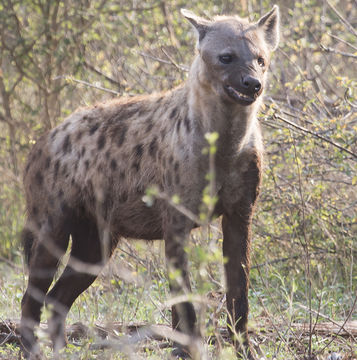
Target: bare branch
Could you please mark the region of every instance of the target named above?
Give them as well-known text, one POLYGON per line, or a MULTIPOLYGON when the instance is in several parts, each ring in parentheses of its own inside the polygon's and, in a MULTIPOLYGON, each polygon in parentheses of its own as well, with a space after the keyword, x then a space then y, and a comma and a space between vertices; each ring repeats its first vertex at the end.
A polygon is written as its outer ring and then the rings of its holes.
POLYGON ((357 55, 350 53, 343 52, 330 47, 327 47, 322 44, 320 44, 321 49, 327 52, 335 53, 342 56, 349 57, 357 59, 357 55))
POLYGON ((122 86, 119 82, 113 79, 107 75, 103 73, 92 65, 85 61, 84 64, 86 67, 95 73, 101 76, 120 89, 122 86))
POLYGON ((334 11, 341 21, 345 26, 353 35, 357 37, 357 32, 349 22, 344 18, 330 2, 329 0, 326 0, 327 3, 333 11, 334 11))
POLYGON ((355 159, 357 159, 357 154, 325 137, 320 135, 317 133, 313 131, 309 130, 290 121, 277 114, 273 114, 273 118, 278 119, 301 131, 305 133, 307 133, 319 139, 324 141, 345 152, 352 156, 355 159))
POLYGON ((116 91, 109 89, 96 85, 90 83, 83 80, 76 79, 73 77, 69 75, 61 75, 63 76, 58 76, 53 79, 54 80, 58 79, 59 78, 63 78, 67 81, 69 82, 73 82, 77 83, 90 87, 107 92, 108 92, 115 95, 120 95, 120 93, 116 91))
POLYGON ((328 32, 327 34, 331 37, 345 44, 346 45, 350 46, 352 48, 357 51, 357 47, 345 40, 333 34, 328 32))

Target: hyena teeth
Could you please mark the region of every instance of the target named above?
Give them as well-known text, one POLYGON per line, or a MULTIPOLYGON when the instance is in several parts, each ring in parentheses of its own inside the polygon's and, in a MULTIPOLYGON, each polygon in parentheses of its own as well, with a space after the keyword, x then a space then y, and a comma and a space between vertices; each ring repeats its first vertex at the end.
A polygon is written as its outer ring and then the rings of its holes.
POLYGON ((230 92, 234 93, 240 97, 248 100, 252 100, 254 99, 249 96, 240 92, 232 87, 233 86, 228 85, 227 88, 230 92))

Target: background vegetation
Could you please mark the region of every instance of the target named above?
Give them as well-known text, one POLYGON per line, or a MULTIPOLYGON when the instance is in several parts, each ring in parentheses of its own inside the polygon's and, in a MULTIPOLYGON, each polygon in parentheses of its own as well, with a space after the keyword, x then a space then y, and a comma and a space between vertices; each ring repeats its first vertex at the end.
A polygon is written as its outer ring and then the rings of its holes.
MULTIPOLYGON (((356 357, 353 337, 317 335, 312 331, 318 322, 356 320, 357 250, 356 246, 357 172, 356 62, 357 54, 357 6, 354 0, 319 0, 287 1, 277 0, 281 13, 281 42, 271 64, 269 85, 260 117, 266 145, 265 170, 262 192, 254 221, 250 303, 254 345, 267 359, 326 359, 329 352, 340 353, 345 360, 356 357), (295 325, 308 323, 308 335, 295 325)), ((18 318, 26 274, 19 237, 25 214, 21 177, 26 157, 31 147, 39 136, 59 123, 75 109, 112 97, 145 93, 168 89, 184 81, 194 53, 195 39, 189 25, 180 14, 179 8, 189 8, 199 14, 209 16, 225 13, 234 13, 256 19, 270 9, 274 2, 263 0, 191 0, 151 0, 143 2, 134 0, 0 0, 0 310, 0 320, 18 318)), ((68 322, 82 321, 88 325, 116 320, 122 322, 170 323, 169 298, 161 243, 146 244, 124 240, 101 278, 77 301, 70 314, 68 322)), ((228 359, 232 351, 219 334, 219 329, 224 323, 224 283, 221 262, 221 235, 218 222, 193 234, 187 250, 190 255, 194 291, 210 301, 198 303, 205 335, 217 335, 216 345, 207 345, 210 359, 228 359)), ((110 349, 105 351, 91 350, 90 345, 96 338, 83 341, 83 348, 70 347, 62 357, 121 359, 124 353, 110 349)), ((152 347, 126 350, 126 357, 164 359, 168 352, 152 341, 152 347)), ((5 359, 16 358, 18 351, 16 344, 0 347, 0 355, 5 359)))

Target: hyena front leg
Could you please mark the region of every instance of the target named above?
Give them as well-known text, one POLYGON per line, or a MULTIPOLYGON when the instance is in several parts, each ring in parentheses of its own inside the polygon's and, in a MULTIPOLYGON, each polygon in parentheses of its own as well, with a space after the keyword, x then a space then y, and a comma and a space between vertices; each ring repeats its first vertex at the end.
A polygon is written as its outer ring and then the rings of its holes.
MULTIPOLYGON (((193 226, 193 222, 188 219, 177 211, 173 209, 168 209, 166 213, 166 217, 164 225, 165 253, 169 275, 169 285, 173 296, 187 294, 191 292, 191 287, 189 279, 189 275, 187 265, 187 255, 184 250, 185 243, 193 226)), ((181 332, 190 336, 197 335, 196 326, 196 315, 192 302, 185 301, 176 304, 172 306, 172 325, 173 329, 181 332)), ((194 356, 194 350, 181 344, 175 343, 175 348, 172 355, 184 358, 194 356)))
POLYGON ((238 201, 223 215, 222 226, 224 239, 223 244, 223 254, 226 260, 225 268, 227 284, 228 331, 231 333, 239 358, 245 353, 248 359, 255 359, 250 347, 248 336, 247 324, 248 314, 248 295, 249 281, 250 259, 251 223, 255 202, 258 194, 260 181, 260 163, 254 160, 249 163, 248 169, 244 175, 246 180, 245 183, 244 196, 238 201), (242 343, 239 342, 238 334, 242 335, 242 343))

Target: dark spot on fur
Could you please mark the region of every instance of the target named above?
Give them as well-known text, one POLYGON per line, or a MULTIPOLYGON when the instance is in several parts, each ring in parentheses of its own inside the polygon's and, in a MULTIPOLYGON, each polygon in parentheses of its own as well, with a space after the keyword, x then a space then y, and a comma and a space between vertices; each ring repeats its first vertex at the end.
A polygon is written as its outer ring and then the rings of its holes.
POLYGON ((54 167, 54 180, 56 180, 56 178, 57 178, 60 165, 60 161, 58 160, 56 160, 54 167))
POLYGON ((37 159, 41 156, 42 150, 40 149, 36 149, 32 156, 32 161, 37 161, 37 159))
POLYGON ((81 150, 80 156, 83 157, 86 151, 86 148, 83 146, 81 150))
POLYGON ((127 126, 123 124, 119 124, 122 125, 117 129, 118 133, 117 146, 120 147, 122 146, 125 140, 127 130, 127 126))
POLYGON ((137 158, 141 158, 143 153, 143 145, 141 144, 139 144, 135 146, 134 151, 135 155, 137 158))
POLYGON ((66 203, 65 201, 62 201, 60 205, 61 209, 61 210, 63 213, 67 213, 70 209, 66 203))
POLYGON ((35 176, 37 184, 40 186, 43 184, 43 177, 41 173, 39 172, 41 171, 38 171, 35 176))
POLYGON ((66 175, 67 171, 67 164, 64 164, 63 168, 62 169, 62 174, 65 175, 66 175))
POLYGON ((32 210, 32 214, 36 216, 38 215, 39 211, 37 207, 35 206, 33 206, 32 210))
POLYGON ((70 122, 67 122, 62 128, 63 131, 65 131, 68 127, 70 124, 70 122))
POLYGON ((172 164, 173 162, 173 157, 174 156, 170 155, 169 160, 169 164, 172 164))
POLYGON ((28 162, 25 168, 25 173, 28 173, 30 166, 30 162, 28 162))
POLYGON ((85 160, 85 164, 84 162, 86 170, 88 170, 89 166, 89 160, 85 160))
POLYGON ((184 122, 184 124, 188 133, 189 132, 191 131, 191 126, 190 121, 188 117, 185 117, 184 122))
POLYGON ((125 173, 124 172, 120 172, 119 176, 121 180, 124 180, 125 178, 125 173))
POLYGON ((63 151, 66 155, 66 153, 70 153, 72 149, 71 143, 70 136, 68 133, 63 143, 63 151))
POLYGON ((99 123, 96 123, 92 125, 89 130, 89 135, 93 135, 98 129, 99 127, 99 123))
POLYGON ((176 127, 178 133, 179 132, 181 124, 181 119, 178 119, 176 123, 176 127))
POLYGON ((151 119, 148 120, 148 126, 147 124, 146 131, 147 133, 151 131, 152 130, 154 125, 151 119))
POLYGON ((77 131, 76 140, 78 141, 82 138, 83 132, 79 131, 78 133, 77 131))
POLYGON ((45 169, 48 169, 50 166, 51 162, 51 158, 49 156, 46 158, 45 165, 45 169))
POLYGON ((108 161, 110 157, 110 150, 107 150, 105 154, 105 157, 108 161))
POLYGON ((162 141, 165 137, 166 135, 166 129, 162 129, 160 132, 161 138, 162 141))
POLYGON ((133 170, 134 168, 136 172, 138 172, 140 168, 140 162, 134 162, 132 166, 133 170))
POLYGON ((74 174, 78 169, 78 163, 77 161, 74 165, 74 174))
POLYGON ((128 198, 128 195, 126 191, 124 191, 120 194, 119 199, 119 201, 122 202, 126 202, 128 198))
POLYGON ((156 154, 157 150, 157 139, 155 136, 150 143, 149 146, 149 155, 154 158, 156 154))
POLYGON ((98 139, 97 142, 97 146, 98 150, 104 149, 102 148, 105 146, 106 140, 104 134, 101 134, 98 139))
POLYGON ((137 116, 141 116, 142 115, 146 112, 147 112, 147 110, 146 106, 140 106, 137 110, 136 112, 137 116))
POLYGON ((57 128, 53 130, 51 136, 51 138, 53 141, 58 132, 58 128, 57 128))
POLYGON ((112 171, 115 171, 117 167, 117 163, 115 159, 112 159, 110 163, 110 167, 112 171))
POLYGON ((170 118, 171 119, 172 119, 176 116, 177 112, 177 107, 175 107, 171 112, 169 116, 170 118))
POLYGON ((176 185, 180 184, 180 175, 181 174, 177 173, 175 175, 175 183, 176 185))
POLYGON ((60 189, 58 193, 58 195, 61 199, 64 195, 64 193, 62 189, 60 189))
POLYGON ((179 163, 177 160, 174 165, 174 169, 175 173, 177 173, 179 169, 179 163))

